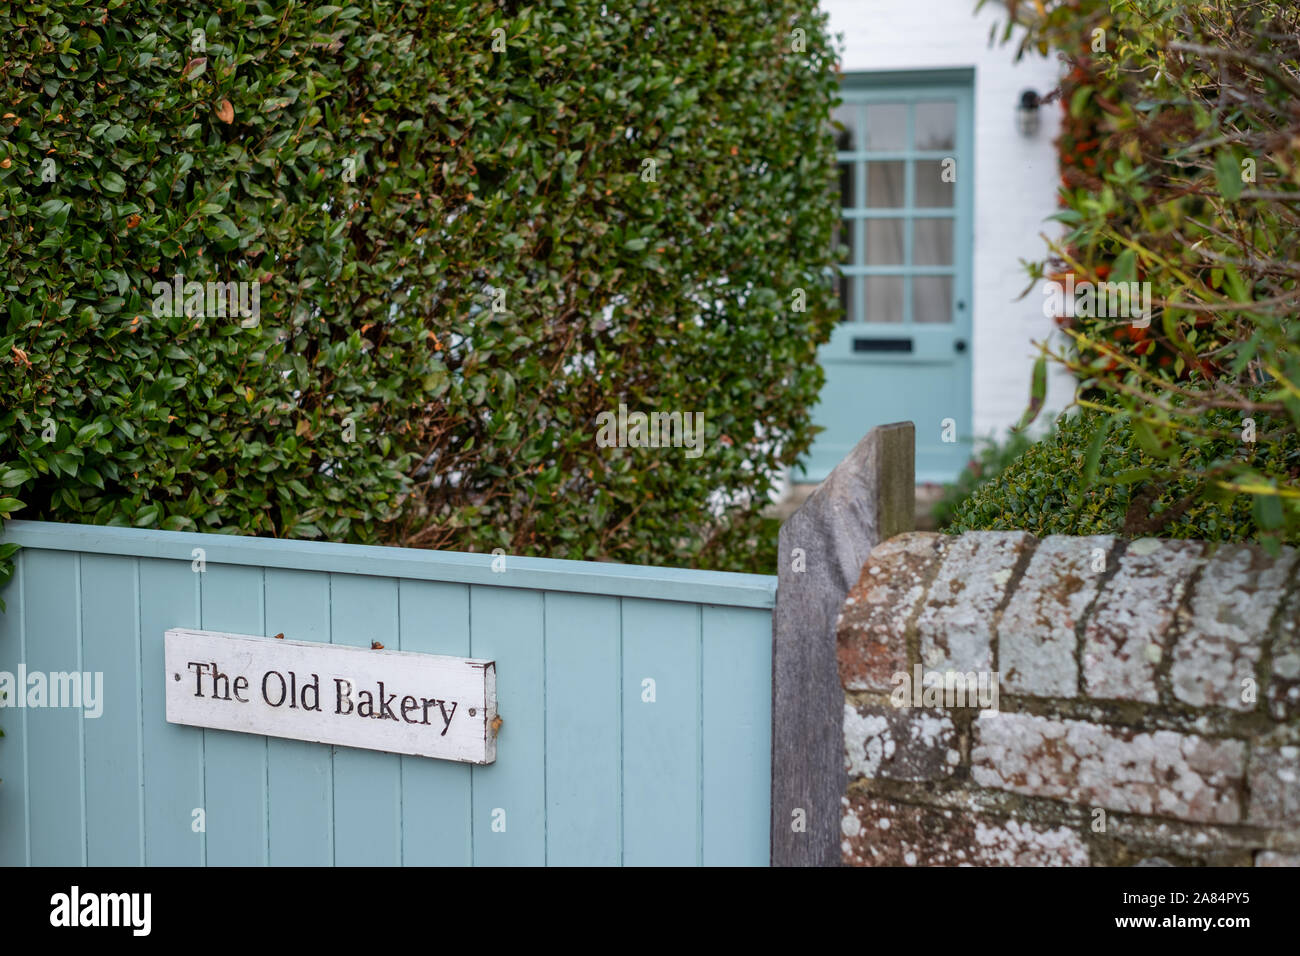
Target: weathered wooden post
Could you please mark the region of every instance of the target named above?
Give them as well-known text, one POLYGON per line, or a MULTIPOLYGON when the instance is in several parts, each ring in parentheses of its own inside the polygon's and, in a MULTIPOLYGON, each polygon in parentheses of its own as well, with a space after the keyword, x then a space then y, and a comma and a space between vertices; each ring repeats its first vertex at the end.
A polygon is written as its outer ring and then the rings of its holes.
POLYGON ((773 622, 773 694, 771 824, 771 865, 839 865, 839 804, 845 788, 843 757, 843 695, 837 670, 835 624, 848 591, 856 583, 869 551, 882 540, 915 529, 915 429, 911 422, 874 427, 779 530, 778 587, 773 622))

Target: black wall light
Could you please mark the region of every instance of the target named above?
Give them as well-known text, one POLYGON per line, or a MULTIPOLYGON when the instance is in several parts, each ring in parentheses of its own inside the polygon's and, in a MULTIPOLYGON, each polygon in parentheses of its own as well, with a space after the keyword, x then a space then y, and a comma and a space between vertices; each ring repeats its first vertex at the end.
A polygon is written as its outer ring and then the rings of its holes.
POLYGON ((1039 114, 1039 109, 1041 102, 1040 96, 1033 89, 1026 89, 1021 93, 1016 115, 1017 119, 1017 126, 1021 134, 1027 137, 1032 136, 1038 131, 1040 119, 1039 114))

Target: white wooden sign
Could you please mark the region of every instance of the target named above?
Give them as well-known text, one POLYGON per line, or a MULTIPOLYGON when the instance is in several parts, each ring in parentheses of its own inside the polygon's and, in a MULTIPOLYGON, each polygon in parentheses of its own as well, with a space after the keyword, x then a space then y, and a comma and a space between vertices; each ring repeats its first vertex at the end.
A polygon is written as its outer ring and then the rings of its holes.
POLYGON ((494 763, 497 709, 495 662, 489 661, 316 643, 176 628, 165 633, 167 722, 481 764, 494 763))

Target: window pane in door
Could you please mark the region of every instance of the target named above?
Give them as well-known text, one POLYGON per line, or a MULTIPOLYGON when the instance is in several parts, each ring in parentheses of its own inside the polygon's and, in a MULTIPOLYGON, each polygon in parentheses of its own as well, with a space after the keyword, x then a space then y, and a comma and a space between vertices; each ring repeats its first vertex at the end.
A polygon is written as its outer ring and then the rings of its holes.
POLYGON ((949 218, 928 219, 918 218, 913 220, 913 264, 924 266, 940 266, 953 264, 953 220, 949 218))
POLYGON ((956 104, 952 101, 937 101, 916 103, 914 140, 916 150, 926 150, 954 149, 955 144, 956 118, 956 104))
POLYGON ((850 322, 855 320, 854 305, 856 298, 855 289, 859 288, 862 280, 858 277, 845 276, 841 274, 838 283, 838 293, 839 307, 843 310, 839 321, 850 322))
POLYGON ((833 232, 832 242, 833 248, 838 256, 841 245, 848 250, 841 262, 847 265, 859 264, 856 257, 854 226, 853 220, 839 220, 833 232))
POLYGON ((855 179, 853 164, 841 163, 839 167, 841 199, 841 208, 847 209, 856 208, 855 179))
POLYGON ((951 276, 919 276, 913 278, 913 321, 920 323, 950 323, 952 319, 952 296, 953 280, 951 276))
POLYGON ((905 104, 883 104, 871 104, 866 106, 866 149, 872 151, 893 151, 906 149, 906 136, 907 108, 905 104))
POLYGON ((954 204, 954 184, 951 180, 955 179, 956 169, 950 163, 947 171, 942 160, 921 160, 914 163, 915 192, 915 206, 919 208, 952 208, 954 204))
POLYGON ((903 318, 903 308, 904 280, 902 276, 867 276, 864 280, 865 291, 864 293, 865 321, 872 322, 901 323, 903 318))
POLYGON ((900 208, 904 206, 904 163, 900 161, 876 161, 867 163, 867 207, 872 208, 900 208))
POLYGON ((900 265, 904 263, 904 221, 900 219, 866 219, 864 223, 866 236, 865 241, 865 265, 900 265))
POLYGON ((837 149, 841 151, 854 151, 860 148, 860 132, 858 128, 859 118, 859 108, 857 104, 846 103, 834 108, 832 112, 832 120, 841 124, 845 129, 834 129, 837 149))

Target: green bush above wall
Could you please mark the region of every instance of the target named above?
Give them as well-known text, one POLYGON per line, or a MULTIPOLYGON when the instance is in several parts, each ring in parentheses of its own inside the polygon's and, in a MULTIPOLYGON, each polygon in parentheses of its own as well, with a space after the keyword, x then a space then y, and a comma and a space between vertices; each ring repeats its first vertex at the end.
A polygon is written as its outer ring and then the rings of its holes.
MULTIPOLYGON (((1200 473, 1201 478, 1186 477, 1164 483, 1151 480, 1165 462, 1142 451, 1133 440, 1128 424, 1119 419, 1107 427, 1107 415, 1089 411, 1059 418, 1052 433, 1037 442, 957 506, 943 530, 954 534, 970 530, 1026 530, 1040 536, 1049 534, 1147 536, 1224 541, 1250 541, 1261 537, 1260 509, 1268 506, 1268 499, 1239 495, 1204 496, 1212 474, 1234 456, 1250 458, 1252 467, 1267 478, 1282 480, 1300 468, 1300 438, 1293 433, 1284 441, 1243 447, 1240 442, 1222 441, 1193 447, 1180 465, 1189 473, 1200 473)), ((1287 543, 1300 543, 1300 533, 1286 539, 1287 543)))
POLYGON ((822 381, 815 350, 835 322, 831 299, 834 149, 828 114, 837 92, 832 51, 814 0, 756 0, 541 4, 378 0, 358 5, 72 0, 4 5, 0 17, 6 48, 0 87, 0 514, 26 518, 672 564, 743 567, 772 478, 811 443, 810 407, 822 381), (700 449, 598 446, 595 416, 627 411, 703 413, 700 449))

